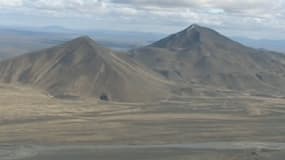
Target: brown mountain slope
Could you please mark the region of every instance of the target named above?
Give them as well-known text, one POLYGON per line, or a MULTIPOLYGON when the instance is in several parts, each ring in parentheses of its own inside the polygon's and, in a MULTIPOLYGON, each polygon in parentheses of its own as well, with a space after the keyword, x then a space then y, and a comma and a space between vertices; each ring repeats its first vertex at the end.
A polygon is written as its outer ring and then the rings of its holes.
POLYGON ((16 83, 27 84, 47 90, 51 94, 58 97, 67 96, 77 96, 81 97, 92 96, 109 100, 134 102, 139 101, 151 101, 160 99, 168 96, 169 90, 167 81, 158 74, 152 71, 147 69, 142 65, 135 62, 128 57, 121 54, 117 54, 110 50, 99 45, 89 38, 87 37, 81 37, 59 46, 7 60, 0 63, 0 81, 8 83, 16 83))
POLYGON ((189 87, 194 84, 212 86, 216 88, 229 89, 237 91, 244 91, 256 93, 269 94, 273 93, 278 95, 285 93, 285 56, 280 54, 271 52, 258 50, 247 47, 235 42, 215 31, 207 28, 196 25, 193 25, 188 28, 178 33, 169 36, 148 46, 131 51, 131 56, 155 70, 163 75, 168 79, 186 83, 189 87))

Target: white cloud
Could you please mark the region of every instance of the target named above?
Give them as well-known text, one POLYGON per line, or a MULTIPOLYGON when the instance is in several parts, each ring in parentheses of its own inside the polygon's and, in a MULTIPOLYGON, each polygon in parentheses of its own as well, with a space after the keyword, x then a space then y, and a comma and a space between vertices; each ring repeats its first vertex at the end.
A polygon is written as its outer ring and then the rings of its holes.
POLYGON ((23 3, 22 0, 0 0, 0 8, 9 7, 17 7, 22 6, 23 3))
POLYGON ((44 10, 54 10, 60 12, 64 10, 68 10, 69 9, 75 11, 73 12, 80 11, 86 11, 99 8, 102 7, 104 7, 104 2, 100 0, 25 0, 25 6, 31 8, 36 8, 44 10))
MULTIPOLYGON (((100 19, 100 23, 109 23, 112 28, 114 22, 119 22, 123 25, 137 30, 137 26, 142 26, 148 30, 167 32, 172 32, 193 23, 197 23, 218 29, 230 33, 234 33, 238 34, 247 31, 246 35, 254 34, 254 36, 264 34, 268 30, 267 34, 273 30, 283 34, 275 35, 276 36, 285 36, 285 30, 283 26, 285 25, 285 0, 200 0, 0 0, 0 7, 7 9, 10 8, 10 12, 32 16, 33 15, 41 16, 79 18, 88 17, 95 20, 100 19)), ((120 24, 117 24, 116 28, 120 28, 120 24)), ((0 12, 4 13, 3 9, 0 12)))

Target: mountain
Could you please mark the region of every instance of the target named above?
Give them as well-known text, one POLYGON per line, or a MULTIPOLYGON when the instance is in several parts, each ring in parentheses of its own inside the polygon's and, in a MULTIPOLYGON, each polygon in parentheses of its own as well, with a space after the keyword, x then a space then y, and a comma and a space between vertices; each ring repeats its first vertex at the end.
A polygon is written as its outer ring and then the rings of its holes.
POLYGON ((280 40, 262 39, 254 39, 242 37, 233 37, 233 39, 239 42, 248 46, 255 47, 253 48, 260 49, 271 50, 276 51, 281 53, 285 53, 285 40, 280 40))
POLYGON ((168 96, 169 92, 168 82, 158 74, 146 68, 142 65, 134 61, 124 54, 117 53, 108 48, 104 48, 88 37, 81 37, 65 43, 61 45, 29 54, 22 55, 12 59, 6 60, 0 63, 0 81, 7 83, 18 83, 32 86, 46 90, 52 95, 56 97, 94 97, 105 100, 134 102, 143 101, 154 101, 168 96))
POLYGON ((208 86, 214 88, 217 90, 230 90, 247 93, 257 94, 280 95, 285 93, 285 56, 281 54, 263 50, 259 50, 248 47, 234 41, 211 29, 194 24, 182 31, 171 35, 150 45, 130 51, 130 56, 146 65, 170 80, 186 84, 188 87, 195 86, 205 87, 208 86))

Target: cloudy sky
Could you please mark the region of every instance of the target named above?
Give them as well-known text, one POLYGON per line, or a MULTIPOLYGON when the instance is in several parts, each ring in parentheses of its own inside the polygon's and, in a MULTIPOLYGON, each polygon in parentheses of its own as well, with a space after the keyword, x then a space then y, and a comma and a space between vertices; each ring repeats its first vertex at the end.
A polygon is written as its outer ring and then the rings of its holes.
POLYGON ((170 33, 175 32, 195 23, 213 28, 225 34, 232 36, 241 36, 255 38, 280 39, 285 39, 285 0, 0 0, 0 26, 44 26, 53 25, 62 26, 70 28, 83 29, 106 29, 136 31, 157 32, 170 33))

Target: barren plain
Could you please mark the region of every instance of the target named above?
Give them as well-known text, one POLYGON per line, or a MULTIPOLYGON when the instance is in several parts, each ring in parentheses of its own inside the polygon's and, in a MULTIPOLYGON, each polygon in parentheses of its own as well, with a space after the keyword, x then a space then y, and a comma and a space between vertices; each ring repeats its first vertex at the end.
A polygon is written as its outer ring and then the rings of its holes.
MULTIPOLYGON (((6 145, 10 146, 30 145, 64 145, 68 146, 75 145, 115 146, 119 145, 134 146, 147 146, 132 149, 125 147, 109 150, 105 148, 85 150, 87 156, 91 154, 89 159, 102 155, 100 159, 115 159, 119 156, 135 155, 142 155, 142 159, 149 159, 142 153, 149 153, 154 160, 166 154, 172 154, 173 159, 182 159, 188 156, 193 158, 195 154, 201 158, 201 151, 210 157, 221 157, 243 159, 242 156, 247 155, 248 159, 254 158, 257 153, 260 159, 277 159, 282 158, 284 148, 278 148, 265 147, 254 145, 250 149, 246 147, 241 147, 236 150, 229 149, 217 150, 213 144, 218 143, 264 144, 281 143, 285 142, 285 98, 257 97, 253 96, 203 97, 178 97, 155 103, 126 103, 104 102, 91 99, 57 99, 39 90, 28 87, 0 84, 0 141, 2 152, 6 145), (207 149, 184 147, 180 148, 179 145, 203 144, 214 143, 207 149), (152 146, 147 148, 148 145, 160 145, 151 150, 152 146), (177 146, 170 146, 174 144, 180 144, 177 146)), ((62 159, 59 157, 76 157, 76 151, 61 148, 63 155, 55 154, 55 159, 62 159)), ((54 159, 50 154, 42 157, 34 157, 29 159, 54 159)), ((78 154, 82 153, 79 148, 78 154)))

